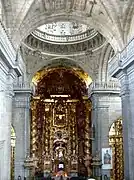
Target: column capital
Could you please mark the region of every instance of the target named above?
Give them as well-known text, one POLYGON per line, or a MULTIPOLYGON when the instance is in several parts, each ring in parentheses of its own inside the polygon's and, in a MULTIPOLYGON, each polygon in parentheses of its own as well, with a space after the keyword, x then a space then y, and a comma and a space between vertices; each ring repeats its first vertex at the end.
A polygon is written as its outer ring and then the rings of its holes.
POLYGON ((30 108, 30 102, 31 94, 31 90, 25 90, 27 91, 23 91, 15 92, 14 101, 15 105, 14 103, 15 107, 24 108, 30 108))

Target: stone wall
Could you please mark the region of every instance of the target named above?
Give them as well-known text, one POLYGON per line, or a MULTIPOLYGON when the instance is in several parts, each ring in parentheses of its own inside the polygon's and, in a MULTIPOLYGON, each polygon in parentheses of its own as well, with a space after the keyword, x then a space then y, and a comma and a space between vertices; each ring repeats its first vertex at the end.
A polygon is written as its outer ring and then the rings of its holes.
POLYGON ((9 180, 10 178, 10 165, 11 145, 11 134, 12 114, 12 99, 14 94, 13 89, 13 84, 16 77, 21 75, 22 71, 21 72, 21 67, 18 60, 18 65, 16 62, 16 53, 8 37, 4 28, 0 21, 0 33, 1 31, 0 38, 0 180, 9 180))
MULTIPOLYGON (((121 99, 119 96, 119 94, 120 90, 109 89, 108 86, 105 89, 101 87, 97 86, 96 88, 94 87, 90 93, 90 97, 92 101, 92 122, 94 129, 95 133, 95 137, 93 137, 92 146, 92 151, 93 157, 96 156, 96 153, 99 155, 100 161, 101 159, 102 148, 108 148, 109 146, 109 131, 112 124, 114 122, 120 117, 121 117, 121 99)), ((101 168, 97 175, 98 176, 102 176, 102 177, 106 174, 109 178, 110 176, 110 170, 101 170, 101 168)))
POLYGON ((24 161, 26 157, 27 153, 29 153, 30 147, 30 115, 29 117, 30 109, 30 104, 29 106, 30 100, 30 93, 31 91, 27 89, 19 91, 15 90, 15 95, 13 101, 13 121, 13 127, 15 128, 16 136, 15 155, 15 178, 18 179, 16 178, 20 175, 22 179, 28 175, 26 170, 24 168, 24 161))
POLYGON ((121 87, 121 91, 122 109, 123 128, 124 156, 124 164, 125 180, 133 180, 134 178, 134 173, 133 169, 134 161, 134 120, 134 109, 133 111, 134 103, 134 57, 134 39, 132 39, 129 43, 124 50, 119 53, 114 57, 110 60, 109 65, 109 75, 110 73, 113 77, 117 77, 120 81, 121 87))

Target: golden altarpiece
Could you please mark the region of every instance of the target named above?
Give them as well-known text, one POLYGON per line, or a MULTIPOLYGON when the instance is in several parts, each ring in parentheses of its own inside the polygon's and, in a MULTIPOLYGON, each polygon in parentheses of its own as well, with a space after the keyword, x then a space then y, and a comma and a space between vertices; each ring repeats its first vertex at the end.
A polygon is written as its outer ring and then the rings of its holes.
POLYGON ((54 176, 57 176, 59 172, 60 166, 64 170, 62 175, 67 176, 71 174, 89 176, 91 175, 91 142, 90 138, 91 132, 91 104, 87 97, 87 90, 85 82, 76 75, 72 70, 63 68, 54 68, 53 70, 49 71, 42 76, 38 82, 35 93, 31 101, 31 110, 32 114, 31 125, 31 155, 38 159, 36 168, 35 173, 44 172, 50 173, 54 176))

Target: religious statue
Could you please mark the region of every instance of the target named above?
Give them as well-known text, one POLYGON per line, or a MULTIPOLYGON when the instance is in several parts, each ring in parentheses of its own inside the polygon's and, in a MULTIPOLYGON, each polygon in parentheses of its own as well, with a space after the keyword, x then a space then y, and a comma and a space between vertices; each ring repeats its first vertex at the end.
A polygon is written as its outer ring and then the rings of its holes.
POLYGON ((62 158, 63 157, 63 153, 62 149, 60 149, 59 154, 59 158, 62 158))
POLYGON ((91 158, 92 157, 88 154, 87 154, 84 159, 85 161, 85 165, 87 169, 88 175, 89 176, 91 176, 92 171, 91 170, 90 166, 91 162, 90 164, 91 158))

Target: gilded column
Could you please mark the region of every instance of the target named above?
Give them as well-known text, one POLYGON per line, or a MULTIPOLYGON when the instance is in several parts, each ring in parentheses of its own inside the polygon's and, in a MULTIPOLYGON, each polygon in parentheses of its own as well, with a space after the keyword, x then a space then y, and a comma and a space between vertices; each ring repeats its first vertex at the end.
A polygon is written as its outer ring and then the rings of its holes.
POLYGON ((52 108, 50 103, 45 103, 45 111, 44 118, 45 116, 44 126, 44 130, 43 135, 44 133, 43 137, 44 135, 44 173, 46 172, 50 172, 50 171, 52 167, 51 161, 52 155, 51 157, 52 153, 51 155, 52 151, 51 153, 52 145, 52 141, 49 140, 52 138, 51 125, 52 121, 51 123, 52 117, 52 108))
POLYGON ((68 125, 69 125, 67 129, 68 133, 68 143, 67 154, 68 158, 67 156, 68 160, 68 171, 70 174, 71 168, 71 152, 72 154, 71 149, 71 139, 72 141, 71 137, 72 139, 71 134, 71 125, 70 127, 71 123, 71 117, 69 115, 71 112, 70 113, 71 109, 70 110, 71 106, 68 105, 67 108, 68 106, 67 113, 68 125))
POLYGON ((71 164, 71 170, 72 168, 71 172, 73 176, 78 176, 78 143, 77 130, 76 115, 76 103, 72 103, 71 108, 71 114, 70 112, 71 116, 71 126, 72 124, 71 129, 71 133, 72 141, 71 139, 72 145, 72 149, 71 164))
POLYGON ((85 156, 84 161, 85 159, 85 165, 87 169, 88 173, 88 177, 90 177, 92 173, 91 172, 91 158, 92 160, 91 153, 92 148, 91 145, 91 139, 90 141, 91 135, 90 131, 91 129, 91 119, 89 119, 90 116, 89 115, 91 112, 91 106, 88 101, 86 103, 85 101, 86 111, 86 117, 85 122, 86 120, 85 127, 85 156))
POLYGON ((31 130, 30 134, 31 140, 30 138, 31 144, 31 148, 30 146, 31 153, 30 151, 30 156, 36 156, 37 158, 36 150, 37 146, 36 148, 36 137, 37 133, 36 118, 36 108, 37 100, 32 99, 31 104, 31 116, 32 114, 31 121, 31 130))

